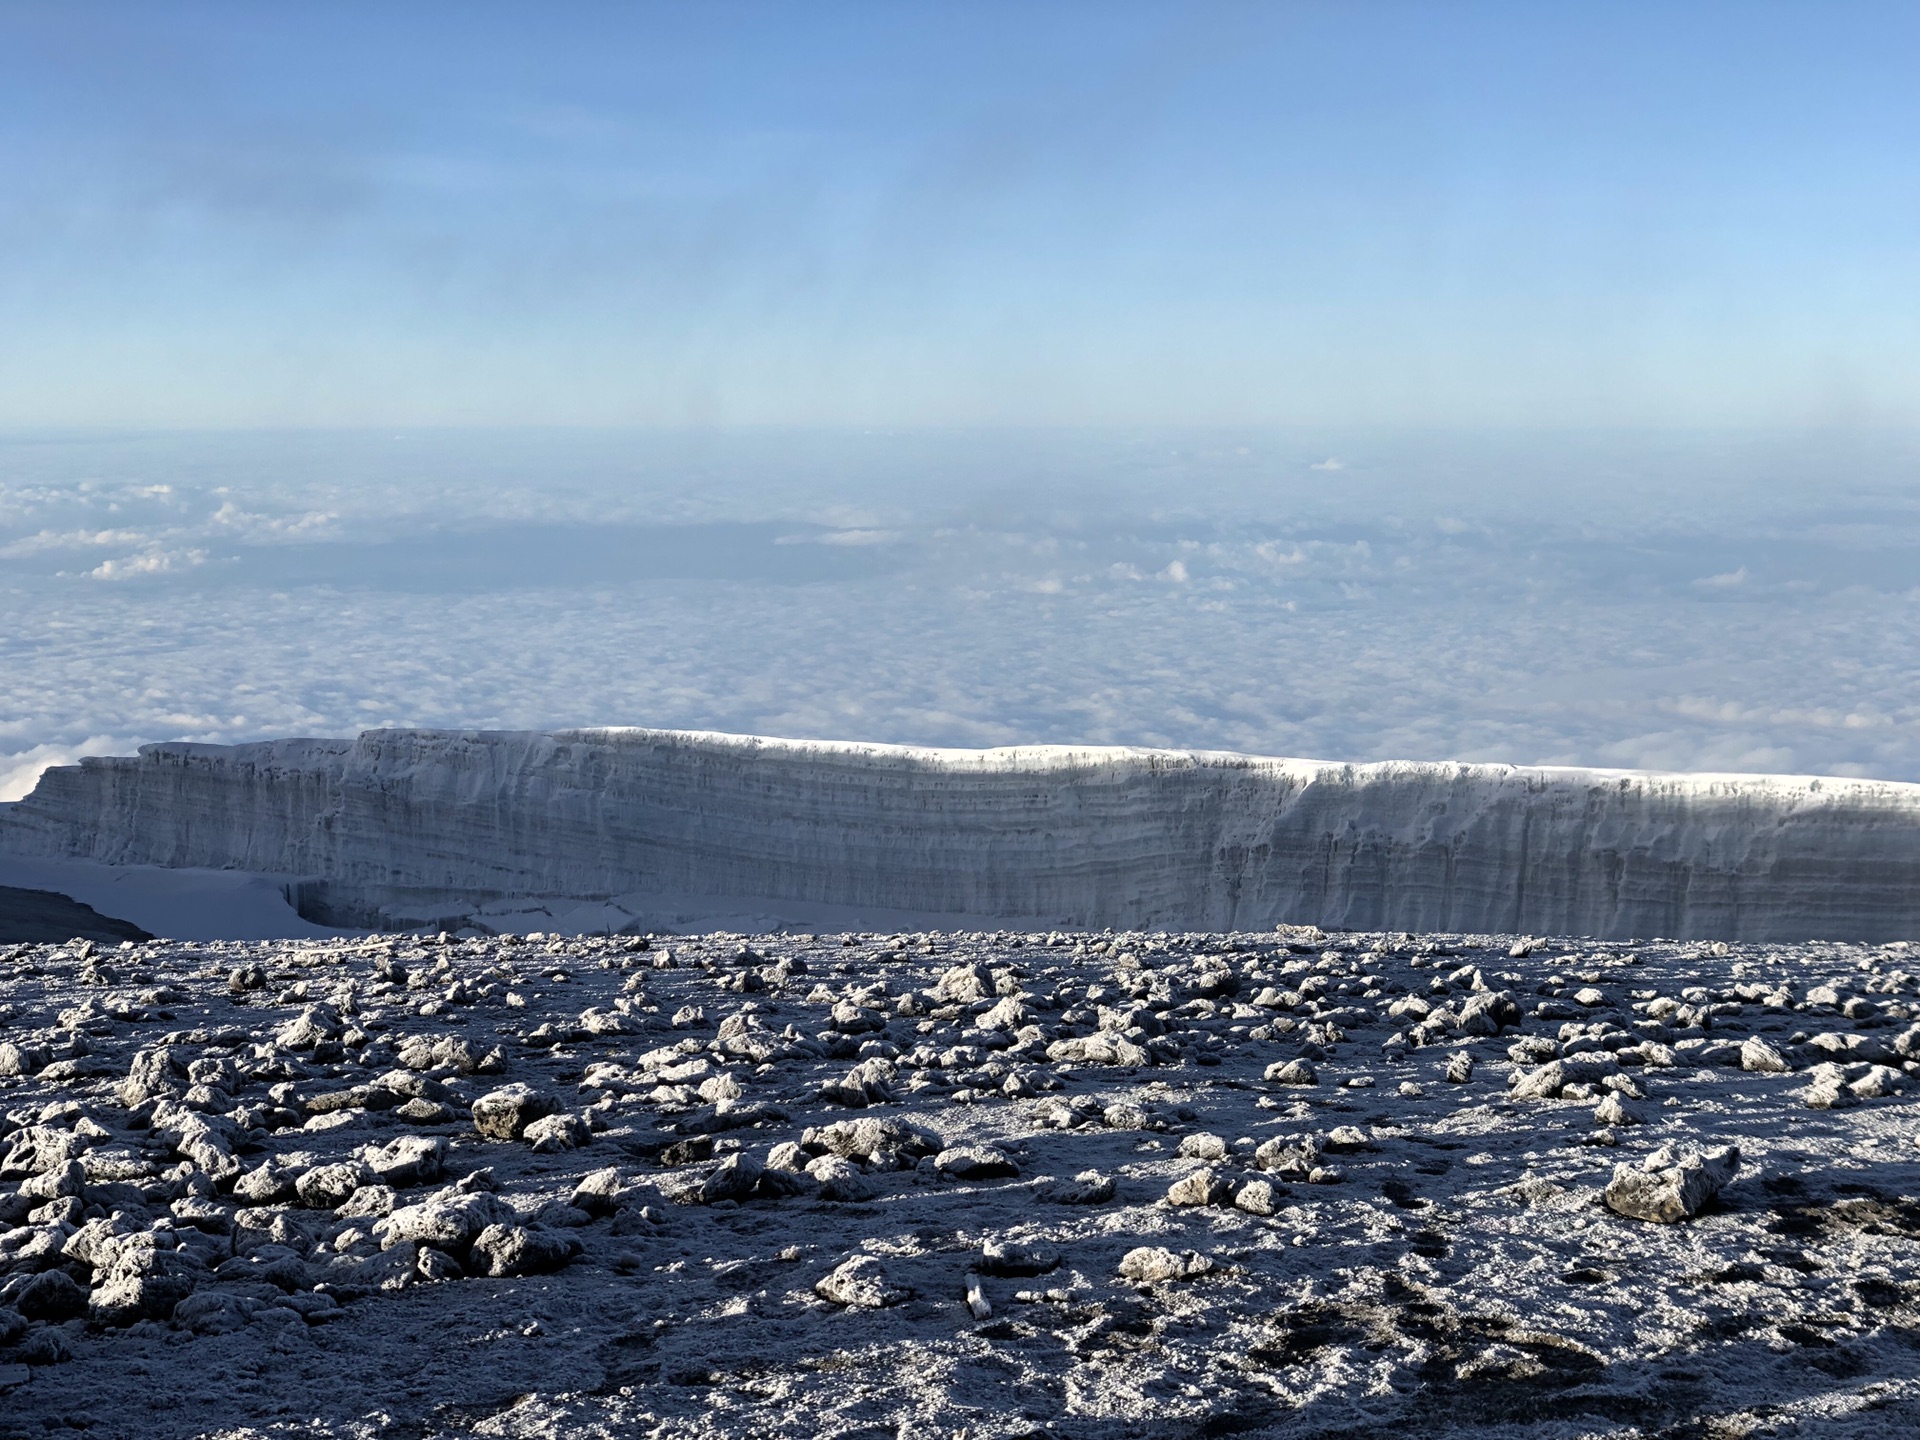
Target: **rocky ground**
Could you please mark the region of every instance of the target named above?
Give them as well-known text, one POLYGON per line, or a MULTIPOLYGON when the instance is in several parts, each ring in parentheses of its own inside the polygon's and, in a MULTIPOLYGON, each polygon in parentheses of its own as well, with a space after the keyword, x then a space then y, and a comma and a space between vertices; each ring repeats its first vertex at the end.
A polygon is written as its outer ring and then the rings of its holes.
POLYGON ((0 885, 0 944, 21 940, 57 942, 83 938, 102 943, 117 943, 123 940, 144 941, 153 937, 129 922, 100 914, 91 907, 62 894, 45 890, 0 885))
POLYGON ((1904 946, 1624 944, 1285 931, 1260 934, 391 938, 263 943, 0 946, 0 1435, 79 1429, 110 1436, 996 1436, 1437 1435, 1890 1435, 1920 1431, 1920 1132, 1909 1090, 1920 1063, 1919 958, 1904 946))

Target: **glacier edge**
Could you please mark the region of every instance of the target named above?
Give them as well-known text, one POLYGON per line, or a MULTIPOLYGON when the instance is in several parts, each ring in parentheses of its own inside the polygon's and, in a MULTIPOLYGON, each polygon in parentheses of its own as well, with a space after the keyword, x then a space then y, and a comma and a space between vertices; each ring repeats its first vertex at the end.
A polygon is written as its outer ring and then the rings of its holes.
POLYGON ((1889 939, 1920 935, 1920 784, 1821 777, 1671 774, 1446 762, 1337 763, 1217 752, 1058 746, 955 750, 632 728, 547 731, 370 730, 353 739, 280 740, 229 746, 170 743, 48 770, 25 800, 0 805, 0 854, 291 875, 302 914, 328 923, 400 928, 461 921, 492 902, 529 898, 590 902, 635 895, 733 897, 781 905, 982 917, 1040 926, 1241 930, 1295 922, 1350 929, 1756 940, 1889 939))

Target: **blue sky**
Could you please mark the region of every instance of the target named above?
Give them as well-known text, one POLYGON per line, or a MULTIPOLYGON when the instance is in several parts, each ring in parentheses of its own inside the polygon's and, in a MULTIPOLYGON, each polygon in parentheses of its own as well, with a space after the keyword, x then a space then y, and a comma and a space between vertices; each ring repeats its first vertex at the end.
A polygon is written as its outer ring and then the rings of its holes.
POLYGON ((1911 424, 1920 416, 1920 10, 1910 4, 1261 4, 101 5, 0 3, 0 427, 342 425, 1598 425, 1911 424))

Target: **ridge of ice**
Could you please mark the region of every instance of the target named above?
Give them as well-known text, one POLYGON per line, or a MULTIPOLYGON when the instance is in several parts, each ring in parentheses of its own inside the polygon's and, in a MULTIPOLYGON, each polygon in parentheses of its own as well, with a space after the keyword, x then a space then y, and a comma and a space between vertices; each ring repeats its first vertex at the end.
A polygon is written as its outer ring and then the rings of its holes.
POLYGON ((291 875, 303 915, 332 923, 447 923, 523 900, 590 906, 625 897, 724 897, 742 910, 880 911, 1077 927, 1246 929, 1286 922, 1374 930, 1782 939, 1879 939, 1920 934, 1920 785, 1833 777, 1663 773, 1445 762, 1340 763, 1216 752, 1046 745, 964 750, 629 728, 552 731, 371 730, 354 739, 291 739, 230 746, 171 743, 47 770, 28 798, 0 806, 0 854, 291 875))

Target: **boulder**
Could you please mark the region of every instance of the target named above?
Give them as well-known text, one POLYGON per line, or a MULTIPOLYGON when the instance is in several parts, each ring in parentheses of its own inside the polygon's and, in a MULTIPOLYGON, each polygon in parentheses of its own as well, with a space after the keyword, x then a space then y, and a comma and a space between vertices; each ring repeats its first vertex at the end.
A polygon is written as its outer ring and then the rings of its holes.
POLYGON ((514 1218, 512 1208, 489 1192, 465 1193, 456 1190, 441 1193, 420 1203, 397 1209, 374 1224, 373 1233, 386 1250, 405 1244, 423 1244, 450 1251, 462 1251, 488 1226, 514 1218))
POLYGON ((442 1137, 402 1136, 382 1146, 368 1146, 362 1152, 362 1159, 382 1184, 401 1189, 437 1182, 444 1173, 447 1144, 442 1137))
POLYGON ((473 1103, 472 1113, 476 1129, 486 1138, 503 1141, 519 1139, 531 1124, 556 1112, 559 1107, 556 1101, 524 1084, 512 1084, 484 1094, 473 1103))
POLYGON ((301 1175, 294 1184, 299 1205, 313 1209, 335 1209, 344 1204, 361 1186, 376 1183, 375 1173, 365 1163, 356 1160, 313 1167, 301 1175))
POLYGON ((849 1160, 833 1155, 824 1155, 814 1159, 805 1166, 805 1173, 817 1182, 819 1196, 822 1200, 847 1203, 856 1203, 872 1199, 879 1192, 873 1182, 849 1160))
POLYGON ((1270 1083, 1300 1086, 1316 1086, 1319 1082, 1319 1076, 1311 1064, 1302 1058, 1270 1065, 1263 1076, 1270 1083))
POLYGON ((739 1202, 752 1198, 759 1188, 764 1166, 756 1159, 742 1151, 728 1156, 701 1180, 689 1197, 701 1204, 711 1204, 724 1200, 739 1202))
POLYGON ((880 1308, 902 1302, 910 1297, 911 1289, 888 1282, 878 1261, 872 1256, 860 1255, 847 1260, 815 1284, 816 1293, 830 1302, 851 1308, 880 1308))
POLYGON ((934 1166, 940 1173, 965 1181, 980 1181, 1017 1176, 1020 1168, 1009 1156, 991 1146, 961 1146, 943 1150, 935 1157, 934 1166))
POLYGON ((1178 1207, 1219 1205, 1227 1203, 1232 1197, 1232 1188, 1225 1179, 1209 1168, 1202 1168, 1175 1182, 1169 1189, 1166 1197, 1168 1204, 1178 1207))
POLYGON ((1667 1145, 1637 1162, 1617 1165, 1603 1196, 1607 1206, 1617 1213, 1630 1218, 1657 1223, 1675 1223, 1695 1217, 1735 1175, 1741 1158, 1736 1146, 1725 1146, 1706 1152, 1693 1151, 1681 1152, 1667 1145))
POLYGON ((493 1224, 484 1229, 473 1241, 469 1266, 478 1273, 490 1276, 524 1275, 550 1272, 562 1268, 582 1251, 581 1242, 571 1235, 504 1224, 493 1224))
POLYGON ((592 1130, 587 1120, 577 1114, 564 1113, 550 1115, 536 1120, 525 1126, 522 1137, 536 1153, 554 1153, 581 1148, 592 1142, 592 1130))
POLYGON ((1746 1071, 1760 1073, 1786 1073, 1792 1070, 1791 1064, 1777 1048, 1759 1036, 1751 1036, 1742 1043, 1739 1054, 1741 1068, 1746 1071))
POLYGON ((1213 1268, 1210 1260, 1191 1251, 1181 1254, 1162 1247, 1138 1247, 1127 1252, 1121 1260, 1118 1269, 1121 1277, 1139 1284, 1157 1284, 1191 1279, 1207 1273, 1213 1268))

